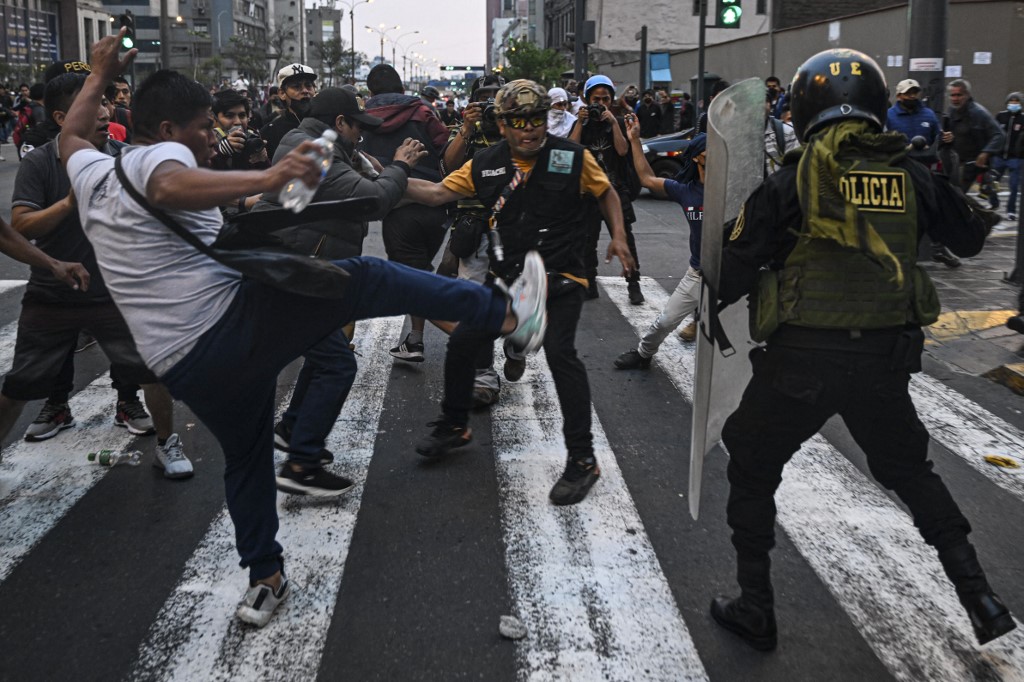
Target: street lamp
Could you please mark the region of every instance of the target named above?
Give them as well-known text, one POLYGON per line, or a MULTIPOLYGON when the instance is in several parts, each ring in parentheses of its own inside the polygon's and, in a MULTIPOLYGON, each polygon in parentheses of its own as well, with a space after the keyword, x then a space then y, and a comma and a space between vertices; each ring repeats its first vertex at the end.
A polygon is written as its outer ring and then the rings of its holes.
POLYGON ((351 66, 351 73, 350 75, 353 85, 356 79, 356 61, 354 41, 354 8, 362 4, 368 4, 373 2, 373 0, 339 0, 342 5, 348 7, 350 16, 350 34, 351 66))
POLYGON ((384 64, 384 44, 385 38, 389 32, 400 29, 400 25, 396 25, 392 27, 386 27, 386 25, 382 23, 379 28, 375 28, 368 26, 365 27, 369 33, 378 33, 380 37, 380 62, 384 64))
MULTIPOLYGON (((418 34, 420 30, 414 30, 416 31, 408 32, 396 38, 389 38, 389 40, 392 44, 392 66, 396 65, 396 47, 399 41, 408 36, 418 34)), ((424 39, 423 43, 427 43, 424 39)))
MULTIPOLYGON (((412 44, 406 47, 403 51, 403 81, 407 81, 407 70, 408 56, 411 50, 415 47, 423 44, 427 44, 428 41, 425 39, 418 42, 412 44)), ((394 60, 394 54, 393 57, 394 60)))
POLYGON ((222 48, 222 40, 221 17, 225 14, 231 10, 223 10, 217 14, 216 20, 217 28, 217 38, 218 54, 222 48))

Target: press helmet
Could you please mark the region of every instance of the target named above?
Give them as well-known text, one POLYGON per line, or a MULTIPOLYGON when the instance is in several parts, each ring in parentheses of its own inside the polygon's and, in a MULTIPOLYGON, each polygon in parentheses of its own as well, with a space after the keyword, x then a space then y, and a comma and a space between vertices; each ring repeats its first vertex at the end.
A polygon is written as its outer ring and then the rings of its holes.
POLYGON ((589 98, 590 91, 596 87, 606 87, 609 91, 612 97, 614 97, 616 92, 613 82, 607 76, 601 75, 594 75, 587 80, 583 87, 583 99, 586 100, 589 98))
POLYGON ((882 131, 887 116, 888 90, 883 73, 875 61, 863 52, 847 49, 830 49, 812 56, 799 67, 792 82, 790 105, 793 126, 800 140, 806 142, 809 137, 826 125, 842 120, 855 119, 867 121, 882 131))
POLYGON ((551 107, 551 100, 546 89, 533 81, 524 79, 517 79, 506 84, 500 89, 495 97, 496 114, 500 116, 517 115, 527 115, 537 113, 546 113, 551 107))

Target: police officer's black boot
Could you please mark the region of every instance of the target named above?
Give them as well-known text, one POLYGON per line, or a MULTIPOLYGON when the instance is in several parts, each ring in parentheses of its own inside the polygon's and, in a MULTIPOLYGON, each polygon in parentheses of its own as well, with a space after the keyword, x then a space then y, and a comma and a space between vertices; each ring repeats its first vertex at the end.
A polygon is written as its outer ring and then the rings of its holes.
POLYGON ((1016 624, 1006 607, 992 590, 978 561, 974 547, 966 542, 943 550, 939 554, 939 558, 947 575, 955 587, 959 600, 967 612, 979 644, 984 644, 1005 634, 1016 628, 1016 624))
POLYGON ((777 629, 774 614, 773 590, 770 579, 770 559, 766 557, 758 560, 738 559, 737 580, 741 588, 740 597, 732 598, 721 595, 713 599, 710 610, 712 616, 718 624, 740 637, 753 648, 760 651, 771 651, 777 646, 777 629))
POLYGON ((640 289, 640 275, 639 270, 634 270, 627 278, 627 291, 629 300, 632 305, 639 305, 644 303, 645 299, 640 289))

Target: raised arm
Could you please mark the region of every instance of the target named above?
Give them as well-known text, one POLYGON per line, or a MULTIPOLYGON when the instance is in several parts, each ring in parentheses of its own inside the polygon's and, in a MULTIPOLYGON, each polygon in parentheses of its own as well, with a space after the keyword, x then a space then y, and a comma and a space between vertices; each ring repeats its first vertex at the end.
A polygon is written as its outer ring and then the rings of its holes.
POLYGON ((640 124, 634 117, 626 120, 627 134, 628 140, 631 150, 634 166, 643 187, 662 197, 668 196, 665 190, 665 180, 655 175, 643 152, 640 136, 640 124))

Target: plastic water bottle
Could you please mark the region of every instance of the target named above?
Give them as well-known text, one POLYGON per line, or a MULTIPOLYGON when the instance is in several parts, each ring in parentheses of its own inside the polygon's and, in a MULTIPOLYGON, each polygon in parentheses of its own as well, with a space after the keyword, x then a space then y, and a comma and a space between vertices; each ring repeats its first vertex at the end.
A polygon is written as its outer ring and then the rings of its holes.
POLYGON ((89 462, 96 462, 102 466, 112 467, 121 464, 136 466, 141 464, 142 452, 137 450, 133 451, 128 451, 116 452, 109 450, 99 450, 101 451, 88 453, 87 458, 89 462))
MULTIPOLYGON (((302 179, 296 178, 289 182, 281 192, 281 202, 284 208, 289 209, 296 213, 303 211, 312 200, 316 192, 316 187, 309 187, 302 179)), ((318 148, 309 152, 309 156, 319 163, 321 169, 320 182, 324 179, 331 165, 333 158, 334 144, 337 139, 337 132, 328 128, 314 143, 318 148)))

